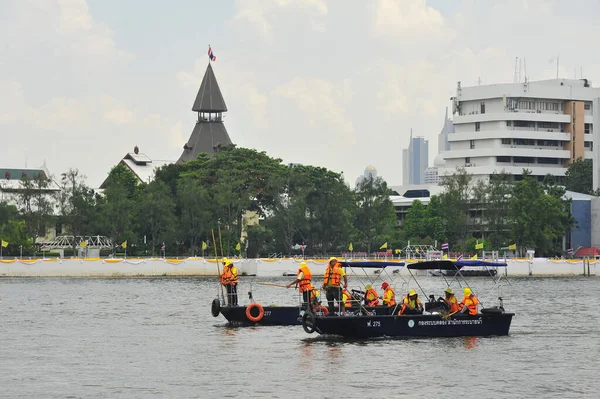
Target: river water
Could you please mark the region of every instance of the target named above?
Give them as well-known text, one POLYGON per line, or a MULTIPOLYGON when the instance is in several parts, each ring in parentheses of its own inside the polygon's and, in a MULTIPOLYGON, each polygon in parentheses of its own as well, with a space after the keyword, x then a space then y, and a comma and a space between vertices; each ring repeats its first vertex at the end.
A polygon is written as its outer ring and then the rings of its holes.
MULTIPOLYGON (((300 326, 278 327, 229 327, 222 316, 212 318, 209 306, 217 291, 217 281, 213 278, 52 279, 0 279, 0 396, 10 398, 218 398, 222 397, 297 398, 405 397, 424 398, 597 398, 600 391, 599 372, 600 338, 600 278, 573 277, 569 278, 515 278, 501 288, 507 310, 516 312, 509 336, 488 338, 455 338, 352 341, 306 334, 300 326)), ((253 296, 262 304, 294 304, 293 290, 252 284, 253 296)), ((240 305, 248 302, 247 293, 251 282, 264 281, 283 285, 294 278, 274 277, 243 277, 240 286, 240 305)), ((469 281, 486 305, 492 305, 497 293, 488 289, 488 280, 477 278, 469 281)), ((440 278, 426 277, 419 282, 438 296, 442 291, 444 282, 440 278)), ((359 283, 351 278, 351 286, 359 283)))

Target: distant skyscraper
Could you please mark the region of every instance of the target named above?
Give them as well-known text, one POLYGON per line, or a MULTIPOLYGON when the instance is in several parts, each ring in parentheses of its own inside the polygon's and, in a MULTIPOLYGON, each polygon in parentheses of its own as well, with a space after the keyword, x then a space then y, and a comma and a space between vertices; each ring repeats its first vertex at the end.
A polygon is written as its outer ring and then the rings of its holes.
POLYGON ((413 137, 411 128, 411 135, 408 149, 403 150, 403 184, 424 184, 424 172, 428 165, 428 141, 421 137, 413 137))
POLYGON ((450 150, 450 145, 448 139, 448 135, 455 132, 454 125, 451 119, 448 118, 448 108, 446 107, 444 122, 442 129, 438 136, 438 154, 445 152, 450 150))
POLYGON ((375 167, 371 165, 369 165, 365 170, 363 175, 359 176, 356 181, 356 185, 358 186, 363 180, 371 178, 374 179, 378 178, 377 177, 377 171, 375 167))

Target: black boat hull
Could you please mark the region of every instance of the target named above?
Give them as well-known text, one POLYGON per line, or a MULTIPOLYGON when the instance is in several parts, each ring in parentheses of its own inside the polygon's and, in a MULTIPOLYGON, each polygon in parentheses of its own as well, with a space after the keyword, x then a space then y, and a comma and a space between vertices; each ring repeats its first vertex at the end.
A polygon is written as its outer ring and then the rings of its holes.
MULTIPOLYGON (((263 306, 264 314, 262 318, 255 322, 248 319, 246 312, 247 306, 238 306, 234 307, 226 306, 221 306, 219 311, 230 323, 238 325, 302 325, 300 309, 298 306, 263 306)), ((379 307, 369 307, 363 308, 370 312, 377 314, 390 314, 394 309, 386 306, 379 307)), ((324 314, 317 311, 316 316, 321 316, 324 314)))
MULTIPOLYGON (((349 338, 401 337, 449 337, 472 336, 489 336, 508 335, 514 313, 498 313, 498 314, 456 315, 446 321, 439 315, 404 315, 400 316, 390 315, 364 316, 330 317, 314 316, 314 330, 320 334, 331 335, 337 335, 349 338)), ((309 317, 308 322, 312 322, 309 317)))

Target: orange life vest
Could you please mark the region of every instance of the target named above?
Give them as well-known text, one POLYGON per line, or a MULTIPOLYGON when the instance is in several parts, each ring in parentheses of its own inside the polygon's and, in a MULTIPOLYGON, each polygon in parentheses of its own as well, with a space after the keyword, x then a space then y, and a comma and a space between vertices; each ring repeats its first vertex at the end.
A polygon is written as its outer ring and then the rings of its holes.
POLYGON ((452 295, 448 300, 448 298, 444 298, 444 301, 447 305, 449 309, 449 313, 454 313, 459 311, 460 310, 459 305, 458 305, 456 296, 452 295))
POLYGON ((459 306, 461 310, 465 306, 467 306, 469 314, 472 315, 476 315, 477 313, 478 298, 473 295, 466 297, 464 297, 459 306))
POLYGON ((303 273, 303 279, 299 281, 298 286, 299 293, 300 292, 305 292, 313 289, 311 282, 312 275, 310 269, 305 265, 301 266, 300 266, 298 270, 298 274, 303 273))
POLYGON ((389 286, 385 289, 384 294, 384 296, 383 301, 384 305, 392 306, 396 305, 395 297, 395 293, 391 286, 389 286))
POLYGON ((343 289, 342 292, 342 301, 345 302, 345 306, 346 308, 350 308, 352 305, 351 300, 353 299, 350 293, 345 289, 343 289))
POLYGON ((410 300, 408 296, 406 296, 403 300, 403 304, 402 308, 398 314, 400 315, 404 313, 406 309, 422 309, 422 304, 418 297, 414 300, 410 300))
POLYGON ((375 306, 379 306, 380 304, 377 292, 372 288, 365 293, 365 297, 367 306, 371 307, 375 306))
POLYGON ((328 287, 332 286, 339 287, 341 283, 341 278, 340 267, 341 267, 339 263, 335 263, 333 269, 329 263, 325 273, 324 280, 324 285, 328 286, 328 287))
POLYGON ((225 267, 222 273, 221 278, 221 284, 226 285, 233 285, 237 284, 238 280, 238 274, 237 270, 234 265, 230 267, 225 267))

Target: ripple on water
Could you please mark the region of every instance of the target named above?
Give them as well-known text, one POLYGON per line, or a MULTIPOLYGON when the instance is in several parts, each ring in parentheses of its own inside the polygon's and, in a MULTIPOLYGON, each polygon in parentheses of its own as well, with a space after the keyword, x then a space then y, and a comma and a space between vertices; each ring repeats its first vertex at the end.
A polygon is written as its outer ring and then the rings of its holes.
MULTIPOLYGON (((1 279, 0 335, 3 341, 0 357, 0 383, 5 397, 142 397, 257 397, 353 397, 359 394, 373 397, 404 396, 425 397, 538 398, 595 398, 600 386, 596 381, 599 340, 600 278, 512 279, 512 286, 503 287, 505 306, 516 313, 509 337, 351 340, 307 334, 299 326, 277 327, 231 327, 223 319, 210 316, 210 304, 216 292, 215 278, 156 278, 152 279, 1 279), (570 304, 560 305, 561 298, 569 298, 570 304)), ((260 303, 295 304, 292 291, 253 285, 254 296, 260 303)), ((435 292, 442 291, 443 281, 428 278, 421 284, 435 292)), ((246 293, 252 278, 241 281, 240 293, 246 293)), ((287 278, 269 278, 273 283, 283 284, 289 282, 287 278)), ((247 297, 240 294, 240 302, 247 303, 247 297)))

